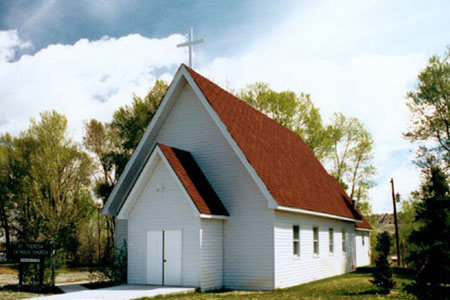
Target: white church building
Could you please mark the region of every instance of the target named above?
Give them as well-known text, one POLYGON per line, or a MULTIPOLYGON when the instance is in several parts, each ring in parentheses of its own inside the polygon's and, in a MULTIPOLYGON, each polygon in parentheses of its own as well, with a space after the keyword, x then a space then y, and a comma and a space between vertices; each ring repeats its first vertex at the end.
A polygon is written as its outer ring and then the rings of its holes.
POLYGON ((287 287, 352 271, 357 267, 370 264, 370 244, 368 234, 371 228, 338 183, 324 168, 301 138, 183 64, 177 72, 162 102, 104 207, 103 214, 116 216, 116 244, 123 245, 126 240, 128 255, 128 284, 141 284, 196 287, 203 291, 219 289, 268 290, 287 287))

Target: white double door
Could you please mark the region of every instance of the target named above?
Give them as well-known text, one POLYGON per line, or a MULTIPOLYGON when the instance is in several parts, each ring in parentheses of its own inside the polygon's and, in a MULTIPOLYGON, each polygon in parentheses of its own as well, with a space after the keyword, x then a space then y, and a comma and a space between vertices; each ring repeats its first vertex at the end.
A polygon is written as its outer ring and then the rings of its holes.
POLYGON ((182 235, 181 231, 171 230, 159 230, 157 231, 149 231, 147 234, 147 283, 154 285, 181 285, 182 252, 182 235))

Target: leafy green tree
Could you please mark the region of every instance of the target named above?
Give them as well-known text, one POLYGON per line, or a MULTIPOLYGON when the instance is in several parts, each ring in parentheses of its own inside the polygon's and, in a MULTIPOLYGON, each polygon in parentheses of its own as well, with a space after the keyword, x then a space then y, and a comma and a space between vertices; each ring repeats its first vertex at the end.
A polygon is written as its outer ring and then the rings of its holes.
POLYGON ((15 188, 15 181, 12 174, 11 163, 13 152, 12 139, 10 135, 6 134, 0 137, 0 224, 4 234, 7 257, 9 260, 9 254, 11 246, 12 225, 11 223, 14 210, 13 194, 10 190, 15 188))
POLYGON ((377 252, 377 257, 375 261, 375 267, 373 271, 373 276, 374 278, 371 282, 380 289, 381 292, 385 294, 389 294, 390 290, 395 286, 395 282, 392 278, 393 272, 388 260, 391 244, 391 238, 388 232, 383 232, 377 235, 377 244, 375 249, 377 252))
POLYGON ((67 136, 67 119, 62 115, 54 111, 40 113, 40 120, 31 119, 31 126, 16 141, 18 159, 21 165, 26 168, 25 176, 21 177, 24 187, 18 196, 20 209, 17 215, 17 221, 19 225, 19 239, 25 241, 44 242, 49 243, 53 250, 51 260, 51 281, 54 286, 57 264, 57 260, 62 258, 75 251, 77 247, 77 227, 92 207, 92 201, 89 190, 92 165, 91 159, 67 136))
POLYGON ((94 172, 95 184, 95 189, 94 189, 96 196, 105 201, 112 190, 118 179, 118 162, 115 160, 117 157, 116 153, 121 152, 121 148, 120 140, 117 133, 111 125, 107 123, 103 123, 93 119, 86 123, 85 124, 85 134, 83 138, 83 144, 87 151, 92 155, 96 168, 94 172))
POLYGON ((28 155, 22 146, 26 144, 24 139, 14 138, 7 133, 0 137, 0 205, 2 226, 5 236, 6 247, 9 251, 12 242, 21 236, 20 225, 20 221, 23 213, 32 214, 27 210, 27 206, 21 205, 27 201, 28 186, 25 179, 28 176, 30 168, 30 160, 22 158, 28 155))
POLYGON ((117 150, 119 143, 117 134, 113 130, 112 126, 106 123, 100 122, 92 118, 89 122, 85 123, 85 134, 83 138, 83 144, 86 149, 93 154, 94 161, 99 168, 94 174, 97 181, 101 181, 112 184, 116 181, 113 175, 115 168, 114 162, 109 154, 117 150))
MULTIPOLYGON (((116 171, 117 167, 115 162, 113 153, 117 153, 120 146, 118 136, 110 124, 100 122, 94 119, 85 124, 85 134, 83 138, 83 144, 93 158, 95 167, 94 176, 95 181, 94 192, 97 198, 104 202, 109 195, 117 181, 116 171)), ((114 240, 114 221, 112 216, 104 216, 98 215, 98 220, 97 224, 98 230, 97 236, 98 242, 98 261, 103 260, 102 264, 110 264, 113 258, 114 240), (102 237, 102 231, 106 233, 104 250, 102 255, 101 251, 102 237)))
MULTIPOLYGON (((344 189, 348 190, 350 198, 355 199, 359 201, 368 199, 368 190, 375 185, 371 178, 375 173, 375 168, 372 164, 374 143, 371 135, 366 129, 362 123, 355 118, 347 118, 341 113, 337 113, 333 115, 332 124, 332 135, 333 145, 330 157, 332 164, 331 173, 338 181, 344 189)), ((369 211, 370 207, 367 203, 366 207, 369 211)))
POLYGON ((324 126, 322 120, 319 109, 314 106, 309 94, 302 93, 298 95, 291 91, 274 92, 266 83, 257 82, 248 86, 241 91, 238 96, 246 102, 282 125, 290 129, 300 135, 305 141, 319 160, 325 159, 330 151, 332 146, 330 138, 331 128, 324 126))
POLYGON ((433 152, 435 155, 440 157, 446 168, 450 167, 450 47, 442 58, 436 55, 430 58, 427 65, 419 75, 417 86, 407 94, 408 101, 407 104, 411 113, 410 125, 408 131, 403 135, 412 142, 417 142, 421 143, 421 148, 418 154, 419 161, 426 159, 427 153, 433 152), (430 142, 434 142, 434 146, 429 146, 430 142))
POLYGON ((424 170, 425 176, 425 181, 421 187, 420 196, 421 200, 416 206, 416 214, 415 218, 418 228, 413 230, 408 241, 414 246, 409 257, 409 261, 417 272, 415 280, 412 285, 408 286, 408 291, 412 293, 419 299, 450 299, 450 194, 449 185, 445 174, 438 165, 433 165, 424 170))
POLYGON ((401 207, 397 215, 398 217, 398 224, 400 241, 401 255, 402 259, 401 260, 404 264, 408 258, 413 246, 408 240, 413 230, 418 228, 415 222, 416 212, 416 206, 418 201, 416 193, 412 193, 410 199, 401 201, 401 207))
POLYGON ((161 80, 157 80, 154 86, 144 98, 134 95, 132 104, 120 108, 114 112, 113 119, 110 125, 113 129, 111 132, 116 132, 118 137, 119 147, 111 154, 116 167, 117 179, 123 171, 125 166, 142 137, 146 129, 154 115, 158 107, 168 88, 167 83, 161 80))
POLYGON ((296 94, 290 91, 286 91, 278 93, 269 88, 267 84, 258 82, 248 86, 240 92, 240 98, 260 111, 266 114, 281 125, 291 129, 295 127, 297 122, 296 121, 300 106, 300 102, 296 94))

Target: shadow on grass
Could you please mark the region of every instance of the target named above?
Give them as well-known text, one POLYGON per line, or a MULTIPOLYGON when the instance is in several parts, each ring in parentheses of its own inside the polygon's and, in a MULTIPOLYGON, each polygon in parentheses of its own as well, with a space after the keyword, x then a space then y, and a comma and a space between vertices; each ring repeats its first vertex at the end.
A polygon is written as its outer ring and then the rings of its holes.
MULTIPOLYGON (((414 269, 403 267, 392 266, 392 271, 393 269, 394 274, 399 275, 406 275, 413 276, 416 274, 415 273, 414 269)), ((359 273, 364 274, 372 273, 375 267, 373 266, 367 266, 365 267, 360 267, 356 269, 355 273, 359 273)))
POLYGON ((381 294, 379 290, 374 288, 372 289, 371 289, 359 292, 353 292, 343 293, 343 295, 348 296, 357 296, 368 295, 372 295, 381 294))
MULTIPOLYGON (((413 280, 415 276, 415 272, 413 269, 401 267, 392 267, 394 276, 395 274, 395 279, 404 280, 413 280)), ((354 273, 355 274, 372 274, 374 268, 373 266, 370 266, 366 267, 362 267, 357 269, 354 273)))
POLYGON ((116 286, 120 285, 122 283, 118 283, 109 281, 101 281, 99 282, 92 282, 84 284, 81 284, 81 286, 92 290, 96 289, 105 288, 116 286))
POLYGON ((18 285, 13 284, 15 285, 5 285, 0 287, 0 292, 22 292, 29 293, 50 294, 60 294, 64 293, 56 286, 52 287, 48 286, 40 290, 38 290, 34 287, 27 286, 23 286, 20 290, 18 286, 18 285))
POLYGON ((226 293, 234 291, 230 289, 226 289, 222 288, 223 289, 210 290, 203 293, 208 294, 221 294, 226 293))

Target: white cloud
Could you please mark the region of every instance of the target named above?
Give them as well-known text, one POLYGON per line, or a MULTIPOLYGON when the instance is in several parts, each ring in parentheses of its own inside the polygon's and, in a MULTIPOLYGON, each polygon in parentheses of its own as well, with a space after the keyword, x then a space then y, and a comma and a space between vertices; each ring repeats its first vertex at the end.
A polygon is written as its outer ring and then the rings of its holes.
POLYGON ((79 139, 82 133, 82 121, 92 118, 109 121, 114 110, 123 105, 130 103, 133 91, 142 96, 149 89, 156 78, 156 74, 166 73, 180 64, 185 56, 184 50, 176 48, 176 44, 186 40, 183 36, 178 34, 160 39, 149 39, 137 34, 133 34, 116 39, 107 37, 94 41, 82 39, 72 45, 51 45, 33 55, 22 56, 19 61, 9 62, 16 48, 25 45, 17 36, 16 32, 0 32, 0 43, 1 64, 0 73, 0 105, 2 109, 0 113, 0 132, 6 131, 16 134, 27 127, 29 118, 38 116, 41 111, 55 109, 67 116, 74 136, 79 139))
POLYGON ((11 30, 7 31, 0 31, 0 65, 13 59, 14 59, 15 52, 19 49, 23 49, 32 47, 30 43, 25 41, 22 41, 19 37, 16 30, 11 30))

